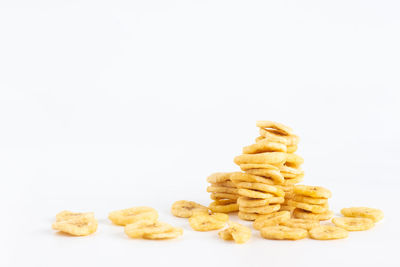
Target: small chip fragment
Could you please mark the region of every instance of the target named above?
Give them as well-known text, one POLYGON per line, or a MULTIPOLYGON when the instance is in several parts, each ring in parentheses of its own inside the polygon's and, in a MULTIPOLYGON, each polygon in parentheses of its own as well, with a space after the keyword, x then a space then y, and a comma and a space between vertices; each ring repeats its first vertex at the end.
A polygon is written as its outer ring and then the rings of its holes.
POLYGON ((240 224, 229 221, 228 224, 228 228, 220 232, 219 231, 219 236, 224 240, 234 240, 237 244, 242 244, 246 242, 250 239, 251 235, 251 229, 240 224))
POLYGON ((296 240, 303 239, 308 236, 307 235, 307 231, 303 229, 299 228, 292 228, 284 226, 266 226, 268 227, 263 227, 260 232, 262 237, 267 239, 286 240, 296 240))
POLYGON ((158 218, 158 214, 156 210, 150 207, 140 206, 142 207, 136 207, 110 212, 108 217, 114 224, 123 226, 142 220, 149 220, 156 221, 158 218))
POLYGON ((344 229, 336 226, 328 225, 320 225, 309 230, 310 237, 313 239, 320 240, 324 240, 341 239, 345 238, 348 236, 348 232, 344 229))

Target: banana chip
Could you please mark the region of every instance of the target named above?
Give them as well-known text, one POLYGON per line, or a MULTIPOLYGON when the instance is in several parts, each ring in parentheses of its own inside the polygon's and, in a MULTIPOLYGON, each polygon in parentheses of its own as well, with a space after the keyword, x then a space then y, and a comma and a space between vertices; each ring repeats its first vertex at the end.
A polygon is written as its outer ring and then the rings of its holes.
POLYGON ((347 217, 357 217, 368 218, 376 222, 380 221, 384 216, 383 212, 381 210, 372 208, 364 207, 353 207, 349 208, 343 208, 341 211, 342 214, 347 217))
POLYGON ((136 207, 110 212, 108 217, 114 224, 123 226, 142 220, 147 220, 156 221, 158 218, 158 214, 156 210, 150 207, 147 207, 144 206, 140 207, 136 207))
POLYGON ((332 219, 332 221, 335 225, 344 229, 348 231, 362 231, 367 230, 373 227, 374 223, 372 219, 365 218, 347 217, 337 217, 332 219))
POLYGON ((276 212, 266 215, 259 216, 253 223, 253 227, 258 230, 262 229, 264 227, 269 226, 273 226, 277 225, 282 222, 290 219, 290 212, 288 211, 278 211, 280 212, 276 212))
POLYGON ((251 235, 251 230, 247 227, 244 226, 240 224, 229 221, 228 224, 228 228, 220 232, 219 231, 219 236, 224 240, 234 240, 237 244, 242 244, 246 242, 250 239, 251 235))
POLYGON ((284 226, 269 226, 262 228, 260 232, 262 237, 266 239, 287 240, 296 240, 303 239, 308 236, 307 235, 307 231, 303 229, 299 228, 292 228, 284 226))
POLYGON ((313 239, 320 240, 324 240, 341 239, 345 238, 348 236, 348 232, 344 229, 336 226, 328 225, 321 225, 310 229, 309 233, 311 238, 313 239))
POLYGON ((174 216, 184 218, 188 218, 192 216, 193 212, 200 211, 208 212, 208 208, 202 205, 192 201, 181 200, 179 201, 174 202, 171 208, 171 212, 174 216))
POLYGON ((195 212, 189 219, 189 223, 193 230, 200 231, 208 231, 217 230, 225 227, 226 223, 227 222, 229 218, 227 214, 221 213, 214 213, 210 215, 210 214, 202 212, 195 212))
POLYGON ((96 219, 83 216, 79 216, 77 217, 65 220, 58 221, 54 223, 53 222, 52 228, 59 231, 75 236, 86 236, 92 234, 97 231, 98 224, 96 219))

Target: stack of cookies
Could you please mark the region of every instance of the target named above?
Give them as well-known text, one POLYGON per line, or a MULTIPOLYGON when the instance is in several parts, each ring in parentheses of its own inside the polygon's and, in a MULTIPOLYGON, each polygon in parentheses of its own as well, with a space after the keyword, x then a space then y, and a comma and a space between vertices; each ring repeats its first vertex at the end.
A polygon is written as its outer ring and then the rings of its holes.
POLYGON ((293 189, 293 193, 290 197, 285 200, 286 205, 294 209, 293 214, 294 218, 303 219, 318 220, 320 221, 325 220, 329 220, 333 216, 333 212, 329 210, 328 200, 331 196, 331 192, 327 189, 322 187, 314 186, 300 185, 296 185, 293 189))
POLYGON ((207 188, 207 192, 211 193, 210 197, 214 201, 209 205, 209 209, 214 212, 225 213, 234 212, 238 210, 237 200, 239 196, 238 194, 238 190, 235 184, 231 181, 231 177, 232 173, 226 172, 221 172, 219 173, 215 173, 209 176, 206 180, 211 184, 207 188))

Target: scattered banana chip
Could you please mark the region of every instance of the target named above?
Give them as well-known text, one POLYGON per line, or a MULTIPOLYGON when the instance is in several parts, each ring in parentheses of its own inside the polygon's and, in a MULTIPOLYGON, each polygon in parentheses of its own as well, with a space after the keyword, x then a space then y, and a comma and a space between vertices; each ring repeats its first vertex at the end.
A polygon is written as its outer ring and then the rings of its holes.
POLYGON ((280 209, 280 205, 278 204, 274 204, 276 205, 269 205, 258 207, 247 207, 239 206, 239 211, 247 213, 255 213, 264 215, 265 214, 270 214, 280 209))
POLYGON ((376 222, 380 221, 384 216, 383 212, 381 210, 372 208, 364 207, 353 207, 349 208, 343 208, 341 211, 342 214, 347 217, 357 217, 368 218, 376 222))
POLYGON ((114 224, 123 226, 136 222, 140 220, 149 220, 156 221, 158 218, 158 214, 156 210, 150 207, 140 206, 142 207, 136 207, 110 212, 108 217, 114 224))
POLYGON ((94 219, 94 214, 93 212, 89 212, 81 213, 79 212, 77 213, 65 210, 66 211, 59 212, 56 216, 56 222, 63 221, 76 218, 85 217, 90 219, 94 219))
POLYGON ((202 205, 192 201, 181 200, 179 201, 174 202, 171 208, 171 212, 174 216, 184 218, 188 218, 192 216, 193 212, 200 211, 208 212, 208 208, 202 205))
POLYGON ((303 239, 308 236, 307 235, 307 231, 303 229, 299 228, 292 228, 284 226, 266 226, 268 227, 263 227, 260 232, 262 237, 267 239, 286 240, 296 240, 303 239))
POLYGON ((295 194, 311 197, 316 198, 329 198, 333 195, 331 193, 328 189, 321 187, 317 186, 297 185, 293 189, 295 194))
POLYGON ((142 237, 145 239, 158 240, 173 239, 178 237, 182 235, 183 233, 183 229, 181 228, 174 227, 171 231, 160 233, 154 233, 146 234, 142 237))
POLYGON ((332 219, 332 223, 333 223, 337 226, 342 228, 348 231, 362 231, 367 230, 373 227, 375 225, 374 224, 373 220, 366 218, 346 217, 337 217, 332 219))
POLYGON ((266 164, 279 165, 284 163, 287 159, 286 153, 282 152, 264 152, 266 153, 252 154, 243 154, 235 157, 234 161, 237 165, 244 164, 266 164))
POLYGON ((313 239, 320 240, 324 240, 341 239, 345 238, 348 236, 348 232, 344 229, 336 226, 328 225, 320 225, 309 230, 310 237, 313 239))
POLYGON ((173 227, 167 223, 150 220, 141 220, 131 224, 127 224, 124 229, 126 234, 130 237, 133 238, 143 238, 144 235, 149 234, 158 234, 167 232, 172 231, 174 227, 173 227))
POLYGON ((71 218, 66 220, 60 220, 54 223, 53 222, 52 228, 59 231, 75 236, 86 236, 92 234, 97 231, 98 224, 96 219, 83 216, 76 216, 75 218, 71 218))
MULTIPOLYGON (((318 214, 302 210, 302 209, 295 208, 293 211, 293 217, 296 218, 302 219, 319 220, 319 221, 328 220, 332 218, 333 214, 333 212, 329 210, 323 213, 320 213, 318 214)), ((282 210, 282 207, 281 208, 282 210)))
POLYGON ((266 199, 256 199, 245 197, 240 197, 237 199, 237 203, 239 206, 246 207, 258 207, 267 205, 272 204, 278 204, 283 203, 285 199, 282 197, 273 197, 266 199))
POLYGON ((277 225, 282 222, 290 219, 290 212, 288 211, 278 211, 280 212, 276 212, 266 215, 259 216, 253 223, 253 227, 257 230, 259 230, 267 226, 272 226, 277 225))
POLYGON ((200 231, 208 231, 217 230, 225 227, 226 222, 228 221, 229 217, 227 214, 221 213, 214 213, 210 215, 210 214, 202 212, 195 212, 189 219, 189 223, 193 230, 200 231))
POLYGON ((228 224, 228 228, 220 232, 219 231, 219 236, 224 240, 234 240, 237 244, 242 244, 246 242, 250 239, 251 235, 251 230, 247 227, 244 226, 240 224, 229 221, 228 224))
POLYGON ((295 201, 290 199, 289 198, 286 202, 287 205, 291 206, 308 211, 312 212, 313 213, 323 213, 327 211, 328 211, 329 207, 328 204, 322 205, 317 205, 300 202, 295 201))
POLYGON ((294 228, 301 228, 307 230, 309 230, 320 225, 320 222, 316 220, 302 219, 287 219, 289 220, 285 220, 279 223, 281 225, 294 228))

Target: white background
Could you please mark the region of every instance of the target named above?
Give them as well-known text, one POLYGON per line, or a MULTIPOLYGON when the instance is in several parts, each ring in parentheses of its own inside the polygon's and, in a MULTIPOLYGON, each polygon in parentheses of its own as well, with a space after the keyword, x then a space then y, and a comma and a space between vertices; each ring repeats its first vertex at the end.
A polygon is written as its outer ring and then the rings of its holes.
POLYGON ((339 265, 398 266, 399 212, 399 188, 400 40, 400 1, 206 1, 4 1, 0 3, 0 136, 1 266, 135 266, 154 265, 189 266, 278 266, 335 266, 339 265), (342 207, 361 205, 381 208, 386 218, 370 231, 351 233, 348 239, 328 242, 305 240, 295 242, 263 240, 255 230, 252 239, 242 246, 219 240, 216 232, 201 233, 191 230, 186 219, 173 218, 168 209, 175 200, 186 199, 206 204, 210 202, 205 178, 213 172, 239 170, 232 161, 244 145, 251 144, 258 133, 254 123, 259 119, 274 120, 290 125, 301 138, 299 153, 305 158, 305 184, 325 186, 333 192, 331 207, 337 214, 342 207), (184 236, 180 239, 160 242, 128 239, 120 227, 111 225, 107 218, 108 211, 146 204, 157 209, 162 220, 184 228, 184 236), (99 221, 99 231, 93 236, 77 238, 63 236, 50 230, 55 214, 64 209, 79 211, 94 211, 99 221))

